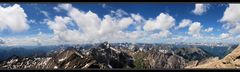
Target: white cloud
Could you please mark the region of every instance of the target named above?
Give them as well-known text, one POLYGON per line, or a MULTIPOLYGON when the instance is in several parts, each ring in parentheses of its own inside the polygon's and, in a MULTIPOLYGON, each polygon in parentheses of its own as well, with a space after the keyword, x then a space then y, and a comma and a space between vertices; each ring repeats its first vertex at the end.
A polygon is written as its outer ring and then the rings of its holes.
POLYGON ((139 14, 131 14, 131 16, 135 21, 140 22, 141 22, 142 19, 143 21, 143 17, 139 14))
POLYGON ((213 27, 210 27, 204 30, 206 32, 212 32, 213 31, 213 27))
POLYGON ((167 30, 174 26, 175 24, 175 19, 171 16, 167 14, 163 13, 160 13, 158 17, 157 15, 157 18, 153 20, 154 19, 147 20, 146 23, 143 28, 145 31, 150 31, 159 30, 163 30, 161 31, 167 30))
POLYGON ((139 32, 123 32, 124 29, 128 28, 129 25, 133 23, 133 19, 129 17, 124 17, 120 19, 116 18, 117 17, 112 17, 109 15, 105 15, 104 19, 102 20, 100 29, 99 30, 99 34, 102 35, 109 35, 109 38, 113 38, 109 40, 118 40, 123 39, 129 37, 132 39, 132 38, 135 39, 133 38, 138 37, 138 34, 135 34, 139 32))
MULTIPOLYGON (((141 40, 147 41, 148 39, 150 42, 155 41, 171 41, 166 37, 170 37, 174 40, 179 40, 183 39, 184 41, 189 39, 191 41, 190 36, 188 37, 183 36, 183 37, 176 35, 177 37, 176 38, 172 38, 175 35, 170 32, 170 29, 174 27, 175 25, 175 19, 170 15, 166 13, 160 13, 156 18, 150 19, 145 20, 144 17, 139 14, 135 14, 131 13, 129 14, 123 10, 122 9, 112 10, 110 14, 106 14, 103 18, 101 18, 95 13, 91 11, 83 11, 74 7, 70 4, 61 4, 53 8, 54 10, 58 11, 63 10, 67 11, 67 15, 66 17, 60 16, 56 16, 53 20, 49 18, 43 20, 43 23, 46 23, 53 32, 53 36, 43 36, 44 33, 40 32, 39 33, 37 37, 27 37, 22 39, 12 38, 5 38, 4 42, 5 41, 7 41, 9 45, 10 44, 16 45, 33 44, 37 44, 41 45, 42 43, 47 44, 51 44, 72 43, 76 44, 77 43, 92 43, 105 41, 114 42, 130 42, 128 41, 135 42, 141 40), (132 31, 127 30, 129 26, 133 26, 136 30, 132 31), (79 29, 73 29, 68 27, 72 24, 77 28, 79 29), (14 41, 18 41, 19 42, 14 42, 14 41), (23 42, 20 41, 25 41, 23 42)), ((202 26, 200 22, 193 22, 189 19, 183 19, 176 28, 178 29, 183 28, 189 26, 189 30, 188 34, 194 36, 192 37, 197 37, 201 36, 201 33, 200 33, 202 26)), ((206 29, 203 31, 210 32, 214 29, 210 27, 206 29)), ((48 17, 48 13, 43 11, 42 13, 48 17)), ((29 23, 34 23, 35 21, 30 19, 29 23)), ((223 37, 227 37, 226 33, 223 37)))
POLYGON ((188 26, 193 22, 189 19, 183 19, 179 24, 179 26, 174 29, 178 29, 183 28, 188 26))
MULTIPOLYGON (((26 42, 19 43, 17 42, 13 42, 14 40, 18 41, 20 41, 15 38, 8 39, 10 40, 10 43, 8 44, 17 45, 36 44, 40 45, 43 43, 45 44, 43 45, 50 44, 57 44, 68 43, 72 44, 79 43, 92 43, 102 41, 121 42, 130 41, 134 42, 139 38, 142 36, 142 32, 140 31, 124 32, 124 29, 128 28, 129 25, 133 23, 134 19, 133 21, 132 17, 123 17, 119 18, 117 17, 113 17, 110 15, 105 15, 103 19, 101 19, 94 13, 90 11, 86 12, 88 13, 79 10, 75 8, 70 8, 72 9, 68 12, 68 16, 70 17, 55 16, 54 20, 47 19, 45 20, 50 29, 53 30, 53 36, 49 39, 41 37, 35 37, 20 39, 26 42), (75 22, 79 29, 72 29, 68 28, 68 25, 70 25, 72 21, 76 21, 75 22), (72 14, 77 15, 75 19, 74 16, 71 16, 71 13, 72 12, 72 14), (102 29, 104 34, 99 33, 102 29), (87 20, 88 21, 78 20, 81 19, 87 20), (85 27, 89 27, 89 24, 91 28, 87 28, 85 27), (71 11, 72 10, 73 10, 76 9, 75 11, 71 11), (92 24, 92 28, 91 26, 92 24)), ((38 35, 42 35, 41 31, 38 35)))
POLYGON ((45 17, 50 18, 48 12, 44 11, 40 11, 40 13, 42 13, 45 17))
POLYGON ((230 34, 226 33, 222 33, 220 36, 221 40, 222 39, 230 38, 232 36, 230 34))
POLYGON ((58 35, 56 35, 55 34, 54 39, 61 39, 66 41, 70 41, 72 40, 79 43, 79 41, 84 42, 97 42, 100 40, 111 40, 111 41, 124 37, 124 38, 128 37, 130 38, 134 38, 138 37, 136 33, 139 33, 137 32, 123 32, 124 29, 128 28, 129 25, 133 23, 134 19, 133 21, 132 17, 122 17, 122 16, 127 14, 127 13, 120 9, 115 10, 117 11, 111 11, 113 12, 109 15, 105 15, 103 19, 99 18, 97 14, 92 12, 92 11, 85 12, 78 9, 74 7, 70 4, 61 4, 57 6, 59 7, 57 8, 65 10, 68 12, 69 19, 66 19, 68 20, 70 19, 75 22, 79 29, 71 29, 66 28, 66 23, 60 21, 62 21, 66 20, 65 18, 59 18, 59 21, 56 20, 58 18, 56 17, 54 21, 47 22, 51 24, 51 22, 53 26, 49 25, 49 27, 53 29, 54 33, 58 33, 58 35), (117 17, 112 16, 112 14, 116 14, 117 17), (54 24, 59 24, 61 25, 57 26, 54 26, 54 24), (61 24, 59 23, 63 23, 61 24), (123 35, 120 35, 121 34, 123 35), (70 35, 72 36, 69 36, 70 35))
POLYGON ((240 12, 239 14, 240 10, 239 8, 240 4, 229 4, 229 7, 227 7, 224 13, 224 15, 221 20, 221 21, 225 22, 224 21, 231 23, 234 23, 239 22, 240 16, 239 18, 240 14, 240 12))
POLYGON ((169 14, 161 13, 160 12, 159 16, 156 17, 156 19, 152 19, 146 20, 145 25, 143 27, 145 33, 146 31, 147 35, 150 35, 150 40, 154 40, 166 37, 169 37, 172 33, 168 30, 171 28, 175 25, 175 19, 171 16, 169 14), (156 30, 161 30, 157 33, 153 33, 154 31, 158 31, 156 30))
POLYGON ((236 34, 240 34, 240 7, 239 9, 240 4, 229 4, 229 7, 227 7, 222 18, 220 19, 220 23, 221 21, 224 25, 222 26, 225 27, 227 29, 229 29, 229 33, 236 35, 236 34))
POLYGON ((131 23, 132 25, 133 20, 129 17, 125 18, 122 18, 119 22, 118 26, 119 26, 121 30, 127 28, 131 23))
POLYGON ((165 38, 171 35, 172 33, 170 31, 166 30, 164 31, 160 31, 159 33, 155 33, 151 35, 151 38, 156 39, 165 38))
POLYGON ((121 9, 117 9, 116 11, 112 10, 111 13, 113 16, 121 17, 125 15, 128 15, 128 13, 121 9))
POLYGON ((115 31, 116 29, 115 30, 116 24, 115 26, 116 22, 111 16, 107 15, 105 15, 103 20, 101 22, 100 30, 98 32, 101 34, 110 33, 115 31))
POLYGON ((64 9, 65 10, 69 10, 73 8, 72 5, 73 4, 64 3, 66 4, 59 4, 58 7, 64 9))
POLYGON ((80 32, 76 30, 68 30, 70 29, 66 30, 58 34, 57 36, 59 39, 60 40, 66 42, 80 42, 80 40, 84 40, 83 41, 85 40, 81 38, 83 38, 80 32), (69 35, 70 35, 70 36, 69 37, 69 35))
POLYGON ((54 10, 58 12, 60 12, 60 8, 58 7, 53 7, 54 10))
POLYGON ((112 33, 122 30, 126 28, 131 24, 132 24, 133 20, 132 19, 128 17, 126 18, 118 19, 114 18, 109 15, 105 15, 103 21, 102 19, 101 26, 99 32, 101 34, 112 33))
MULTIPOLYGON (((155 18, 146 20, 139 14, 129 14, 123 10, 119 9, 103 16, 103 18, 100 18, 99 15, 91 11, 83 11, 74 7, 70 4, 61 4, 57 6, 59 7, 53 7, 56 9, 63 10, 67 11, 67 17, 57 16, 52 20, 50 19, 45 19, 44 21, 54 33, 53 36, 52 35, 50 39, 44 38, 46 37, 28 38, 32 40, 27 40, 27 42, 19 43, 22 44, 26 44, 29 42, 34 42, 38 44, 45 43, 52 43, 50 44, 58 43, 56 44, 63 43, 92 43, 104 41, 115 42, 128 42, 130 41, 135 42, 139 40, 143 40, 147 39, 152 40, 159 41, 159 39, 169 41, 167 40, 169 39, 165 37, 170 37, 174 36, 169 30, 175 26, 175 19, 170 15, 166 13, 161 13, 155 18), (133 31, 128 31, 129 26, 133 26, 137 29, 133 31), (77 29, 68 28, 71 23, 75 25, 77 29)), ((188 34, 193 36, 194 37, 198 37, 202 35, 200 33, 202 26, 200 22, 193 22, 189 19, 183 19, 179 24, 178 29, 183 28, 189 26, 189 30, 188 34)), ((214 29, 212 28, 208 28, 204 31, 210 32, 214 29)), ((177 37, 174 39, 187 39, 187 37, 177 37)), ((39 36, 43 35, 40 31, 39 36)))
POLYGON ((83 32, 88 33, 96 33, 98 30, 100 26, 101 20, 97 15, 98 14, 92 13, 94 12, 89 11, 86 13, 80 11, 74 8, 75 9, 73 9, 69 11, 69 15, 78 26, 79 27, 80 27, 83 32))
POLYGON ((36 37, 36 38, 33 39, 34 43, 35 41, 37 45, 42 45, 42 40, 44 39, 40 39, 45 35, 41 32, 39 32, 36 37))
POLYGON ((202 27, 200 22, 194 22, 190 25, 188 34, 193 36, 194 37, 199 37, 200 36, 200 32, 202 27))
POLYGON ((48 27, 53 30, 54 34, 53 38, 52 39, 53 41, 60 42, 74 42, 72 43, 77 42, 81 42, 78 40, 85 40, 80 38, 83 38, 81 34, 78 30, 72 30, 67 27, 67 26, 72 20, 71 18, 67 17, 56 16, 54 20, 55 21, 50 21, 50 20, 46 23, 50 26, 48 27))
POLYGON ((60 41, 54 40, 53 38, 49 38, 49 35, 41 32, 40 32, 35 36, 27 37, 29 36, 27 36, 19 38, 20 37, 4 37, 0 39, 3 39, 5 42, 4 46, 26 46, 24 45, 29 46, 44 45, 54 45, 59 44, 62 42, 60 41))
POLYGON ((134 20, 133 23, 136 28, 134 28, 138 31, 141 31, 143 26, 144 26, 146 20, 143 18, 145 17, 143 17, 138 13, 136 14, 132 13, 130 14, 133 20, 134 20))
POLYGON ((0 19, 0 31, 7 29, 9 29, 14 32, 21 32, 29 29, 29 25, 27 23, 27 16, 22 7, 19 6, 21 5, 15 4, 12 6, 4 7, 0 6, 0 16, 1 14, 0 19))
MULTIPOLYGON (((28 37, 20 39, 16 38, 3 38, 8 44, 16 45, 33 44, 48 44, 71 43, 79 43, 90 42, 92 43, 101 41, 120 42, 127 42, 131 41, 134 42, 139 40, 150 39, 158 41, 168 39, 167 36, 176 41, 179 40, 194 40, 189 36, 182 36, 176 35, 178 37, 172 38, 174 35, 170 31, 170 29, 175 26, 175 19, 167 13, 160 13, 156 18, 150 19, 145 20, 144 17, 139 14, 128 13, 122 9, 112 10, 110 14, 106 14, 102 19, 95 13, 91 11, 83 11, 74 7, 70 4, 61 4, 56 7, 52 8, 57 11, 63 10, 67 11, 67 17, 57 16, 52 20, 49 18, 43 20, 43 23, 47 23, 47 24, 54 34, 51 36, 44 36, 44 33, 40 32, 37 37, 28 37), (79 29, 72 29, 68 28, 68 24, 69 25, 73 23, 79 29), (132 23, 136 30, 130 31, 126 30, 132 23)), ((239 14, 239 9, 234 5, 230 5, 226 10, 223 17, 220 21, 226 23, 224 24, 230 27, 229 33, 222 33, 219 38, 230 38, 232 34, 231 33, 238 33, 240 31, 239 14)), ((200 22, 193 22, 189 19, 183 19, 176 28, 177 29, 184 28, 189 26, 189 30, 188 34, 193 37, 197 37, 201 36, 201 30, 202 26, 200 22)), ((0 31, 5 29, 10 28, 9 22, 4 22, 5 20, 5 16, 13 14, 11 13, 7 13, 7 8, 0 7, 0 12, 3 16, 0 17, 0 31)), ((202 31, 209 32, 213 31, 212 27, 207 28, 202 31)), ((45 11, 40 12, 48 18, 48 13, 45 11)), ((35 23, 35 20, 29 20, 28 23, 35 23)), ((19 5, 20 12, 23 12, 25 14, 22 8, 19 5)), ((13 16, 6 19, 10 21, 13 16)), ((28 16, 24 16, 20 19, 24 19, 28 16)), ((9 12, 19 12, 13 10, 9 12)), ((202 11, 197 8, 196 12, 197 11, 202 11)), ((14 16, 20 15, 19 14, 15 14, 14 16)), ((203 14, 205 12, 203 9, 203 14)), ((17 18, 15 19, 19 19, 21 18, 17 18)), ((20 22, 16 22, 17 24, 20 22)))
POLYGON ((113 7, 107 5, 107 3, 103 3, 101 4, 100 4, 103 9, 105 9, 110 10, 115 8, 111 8, 113 7))
POLYGON ((10 46, 23 45, 36 45, 35 40, 35 38, 23 37, 25 38, 23 38, 9 37, 7 38, 3 38, 4 42, 5 41, 7 42, 3 45, 6 46, 10 46))
POLYGON ((36 20, 35 20, 32 19, 27 22, 29 23, 36 24, 36 20))
POLYGON ((107 8, 106 4, 102 4, 103 9, 104 8, 107 8))
POLYGON ((68 17, 66 17, 56 16, 54 20, 55 21, 49 21, 46 23, 50 26, 48 27, 53 30, 55 34, 61 33, 62 32, 66 30, 67 30, 67 26, 66 26, 70 21, 71 19, 68 17))
POLYGON ((189 39, 191 38, 187 36, 176 36, 178 37, 174 37, 171 39, 175 42, 184 42, 189 39))
POLYGON ((201 15, 205 12, 206 12, 209 6, 209 4, 203 4, 197 3, 196 5, 195 3, 195 8, 192 12, 197 15, 201 15))

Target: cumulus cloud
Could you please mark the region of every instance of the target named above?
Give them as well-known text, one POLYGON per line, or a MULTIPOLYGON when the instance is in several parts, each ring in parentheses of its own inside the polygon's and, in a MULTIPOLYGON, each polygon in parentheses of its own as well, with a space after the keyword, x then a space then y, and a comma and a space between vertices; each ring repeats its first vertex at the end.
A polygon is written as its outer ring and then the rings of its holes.
POLYGON ((128 27, 133 21, 130 17, 126 18, 123 18, 120 20, 118 26, 119 24, 120 29, 124 29, 128 27))
POLYGON ((50 26, 48 27, 53 30, 55 34, 57 34, 66 30, 67 30, 67 26, 66 26, 70 21, 71 19, 68 17, 66 17, 56 16, 54 20, 55 21, 49 21, 46 23, 50 26))
POLYGON ((172 33, 170 31, 166 30, 164 31, 160 31, 159 33, 155 33, 150 36, 154 39, 158 39, 163 38, 165 37, 165 38, 171 35, 172 33))
POLYGON ((121 17, 127 13, 124 10, 118 9, 110 14, 104 15, 104 18, 99 18, 97 14, 91 11, 85 12, 86 11, 82 11, 74 7, 70 4, 59 4, 57 8, 62 9, 67 11, 67 15, 70 17, 64 17, 56 16, 54 21, 50 21, 48 22, 49 28, 53 30, 55 35, 54 36, 53 38, 57 40, 63 40, 69 42, 67 41, 78 42, 97 42, 100 40, 113 40, 111 41, 122 39, 122 37, 127 38, 134 38, 138 37, 138 32, 124 32, 123 30, 127 28, 128 28, 129 25, 133 23, 134 19, 131 17, 121 17), (67 28, 67 26, 71 21, 75 23, 77 25, 78 29, 71 29, 67 28))
POLYGON ((206 32, 212 32, 213 31, 213 27, 209 27, 209 28, 203 30, 206 32))
MULTIPOLYGON (((67 12, 67 16, 55 16, 53 19, 49 18, 43 20, 43 25, 45 22, 52 31, 53 31, 53 35, 49 36, 43 36, 43 32, 39 32, 38 36, 36 37, 28 37, 20 39, 14 38, 5 38, 4 42, 5 41, 6 41, 10 42, 7 44, 19 44, 21 45, 26 44, 30 44, 35 43, 39 45, 43 43, 47 44, 76 43, 92 43, 104 41, 115 42, 128 42, 130 41, 135 42, 138 40, 143 40, 147 39, 146 42, 149 38, 149 41, 154 40, 158 41, 160 40, 164 40, 168 41, 169 40, 165 37, 171 37, 174 35, 169 30, 175 26, 175 20, 172 16, 167 13, 160 13, 156 18, 144 19, 144 17, 137 13, 138 14, 129 13, 129 14, 125 11, 121 9, 112 10, 110 14, 103 15, 103 18, 100 18, 99 15, 91 11, 83 11, 79 9, 74 7, 70 4, 60 4, 56 7, 53 7, 54 10, 58 11, 62 10, 67 12), (128 31, 129 27, 130 26, 136 29, 134 30, 128 31), (72 25, 76 26, 76 28, 70 28, 71 26, 72 25), (18 42, 13 42, 16 41, 18 42), (23 41, 25 42, 20 42, 23 41)), ((193 36, 194 37, 198 37, 201 35, 200 33, 202 26, 200 22, 193 22, 189 19, 183 19, 176 28, 177 29, 183 28, 189 26, 189 30, 188 34, 193 36)), ((186 40, 190 38, 186 37, 178 37, 180 36, 171 39, 177 40, 178 39, 182 39, 186 40)), ((203 31, 210 32, 214 29, 212 28, 208 28, 203 31)), ((40 12, 47 17, 48 17, 48 13, 44 11, 40 12)), ((30 19, 29 23, 34 23, 35 21, 30 19)))
POLYGON ((224 23, 223 24, 223 28, 224 27, 230 31, 228 32, 235 35, 240 34, 240 9, 239 8, 240 4, 229 4, 229 7, 227 7, 222 18, 221 17, 220 22, 224 23))
POLYGON ((88 11, 87 13, 77 10, 79 9, 74 8, 68 12, 69 15, 78 26, 79 27, 81 27, 81 30, 84 32, 91 33, 95 33, 97 32, 99 28, 98 28, 100 25, 101 21, 97 14, 93 13, 94 12, 88 11))
POLYGON ((188 26, 193 22, 189 19, 183 19, 179 24, 179 26, 177 27, 174 28, 176 29, 180 29, 188 26))
POLYGON ((9 29, 13 32, 20 32, 25 31, 29 29, 29 25, 27 23, 27 16, 22 7, 19 6, 21 5, 15 4, 12 6, 4 7, 0 6, 0 16, 1 14, 0 19, 0 31, 2 31, 6 29, 9 29))
MULTIPOLYGON (((128 37, 132 35, 128 35, 130 34, 135 34, 133 33, 123 32, 124 29, 128 28, 129 25, 133 23, 133 19, 129 17, 125 17, 120 19, 113 17, 112 17, 109 15, 105 15, 101 22, 101 25, 99 31, 98 29, 98 33, 99 33, 101 37, 104 36, 109 37, 107 38, 111 40, 115 40, 118 41, 115 39, 123 39, 128 37)), ((108 39, 104 39, 102 40, 106 40, 108 39)))
POLYGON ((67 27, 72 20, 70 17, 66 17, 56 16, 54 20, 54 21, 49 20, 47 23, 48 24, 50 29, 52 29, 54 33, 53 40, 59 42, 81 42, 78 40, 84 40, 80 32, 81 31, 76 30, 72 30, 67 27))
POLYGON ((138 13, 136 14, 132 13, 130 14, 133 20, 134 20, 133 23, 136 28, 134 28, 138 31, 141 31, 143 26, 144 26, 146 20, 145 20, 143 16, 142 16, 138 13))
POLYGON ((195 22, 191 24, 189 28, 188 34, 193 36, 194 37, 199 37, 200 36, 200 32, 202 27, 200 22, 195 22))
POLYGON ((175 24, 175 19, 171 16, 169 14, 161 13, 160 12, 159 17, 158 15, 156 19, 151 19, 146 21, 146 23, 143 28, 145 31, 150 31, 159 30, 163 30, 161 31, 167 30, 174 26, 175 24))
POLYGON ((201 15, 205 12, 206 12, 209 6, 209 4, 203 4, 197 3, 196 5, 195 3, 195 8, 192 12, 196 15, 201 15))
POLYGON ((230 34, 226 33, 222 33, 220 36, 221 40, 222 39, 230 38, 232 36, 230 34))
POLYGON ((112 17, 108 15, 105 15, 104 19, 102 20, 101 25, 99 32, 101 34, 112 33, 122 30, 126 28, 131 24, 132 24, 133 20, 130 18, 129 17, 120 19, 121 20, 117 20, 117 19, 112 17))
MULTIPOLYGON (((103 15, 103 18, 100 18, 99 15, 91 11, 83 11, 79 9, 74 7, 70 4, 59 4, 58 6, 53 8, 54 10, 58 11, 63 10, 67 12, 67 16, 56 16, 52 19, 48 18, 44 20, 44 21, 53 32, 53 36, 49 39, 46 38, 48 37, 42 36, 43 32, 39 32, 39 37, 33 38, 29 38, 31 40, 26 40, 26 42, 20 43, 18 44, 26 44, 30 42, 34 42, 40 45, 42 44, 40 43, 47 43, 52 44, 56 43, 58 44, 63 42, 64 43, 78 43, 87 42, 92 43, 104 41, 117 42, 127 42, 131 41, 134 42, 138 40, 143 40, 147 38, 154 40, 164 39, 164 37, 171 37, 172 35, 171 31, 169 30, 175 26, 175 20, 172 16, 167 13, 160 13, 156 18, 144 19, 144 17, 139 14, 135 14, 131 13, 129 14, 125 11, 121 9, 112 10, 110 14, 103 15), (136 30, 131 31, 127 30, 131 24, 136 30), (73 29, 68 26, 72 24, 77 27, 73 29)), ((176 28, 178 29, 183 28, 189 26, 189 30, 188 34, 193 36, 194 37, 198 37, 201 35, 200 33, 202 26, 200 22, 193 22, 189 19, 183 19, 176 28)), ((214 29, 212 28, 207 28, 209 29, 205 29, 205 31, 210 32, 214 29)), ((47 18, 48 14, 48 13, 43 11, 42 13, 46 15, 47 18)), ((12 38, 11 41, 16 40, 16 38, 12 38)), ((24 40, 28 38, 26 38, 25 38, 21 40, 24 40)), ((35 22, 33 21, 28 21, 31 22, 35 22)), ((13 43, 15 42, 11 42, 9 43, 13 43)))
POLYGON ((168 30, 171 28, 175 25, 175 19, 171 16, 168 14, 164 13, 160 13, 156 18, 157 19, 150 19, 146 20, 146 21, 143 27, 144 32, 146 32, 149 36, 150 34, 150 38, 153 40, 156 39, 154 40, 166 37, 169 37, 172 33, 168 30), (159 30, 159 32, 155 33, 152 32, 157 31, 159 30))
POLYGON ((131 14, 131 16, 135 21, 140 22, 144 19, 143 18, 140 14, 131 14))

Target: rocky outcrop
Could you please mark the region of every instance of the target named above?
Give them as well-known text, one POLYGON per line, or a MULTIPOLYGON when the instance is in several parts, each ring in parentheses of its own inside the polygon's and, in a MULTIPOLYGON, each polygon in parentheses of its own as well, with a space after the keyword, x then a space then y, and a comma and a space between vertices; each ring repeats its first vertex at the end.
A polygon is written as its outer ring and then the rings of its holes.
POLYGON ((206 58, 201 60, 196 60, 190 61, 186 63, 186 67, 184 68, 192 68, 197 66, 200 65, 211 62, 214 62, 219 60, 219 57, 208 57, 210 58, 206 58))
POLYGON ((192 67, 189 68, 239 68, 240 66, 240 46, 239 46, 236 48, 230 53, 223 58, 224 59, 212 61, 207 63, 192 67))

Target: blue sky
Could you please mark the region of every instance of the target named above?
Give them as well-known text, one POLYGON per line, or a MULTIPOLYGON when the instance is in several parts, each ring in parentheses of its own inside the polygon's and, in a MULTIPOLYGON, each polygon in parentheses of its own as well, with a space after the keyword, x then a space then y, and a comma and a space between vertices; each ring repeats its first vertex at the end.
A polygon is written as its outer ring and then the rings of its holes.
MULTIPOLYGON (((15 9, 19 9, 22 8, 27 17, 21 17, 26 19, 24 23, 30 27, 25 30, 20 32, 15 32, 10 28, 11 24, 7 24, 7 22, 4 22, 5 17, 0 18, 0 24, 5 24, 5 27, 0 32, 0 38, 6 42, 14 44, 11 38, 21 39, 28 38, 36 38, 40 34, 45 36, 43 37, 55 40, 54 36, 56 36, 65 43, 69 42, 74 43, 80 43, 84 41, 92 42, 99 42, 103 35, 99 34, 88 33, 89 30, 84 30, 84 26, 89 24, 81 24, 77 20, 81 21, 81 17, 74 19, 74 15, 70 15, 72 8, 77 9, 80 13, 87 14, 90 10, 94 14, 96 14, 100 20, 100 23, 104 20, 106 15, 109 15, 111 18, 116 20, 116 23, 122 19, 127 18, 126 21, 130 21, 126 28, 121 28, 116 31, 110 27, 108 30, 113 30, 113 32, 111 33, 106 30, 106 34, 113 34, 120 31, 127 35, 124 37, 128 40, 123 40, 118 37, 114 38, 108 41, 114 41, 119 40, 119 42, 163 42, 168 41, 172 42, 176 42, 175 38, 183 37, 184 38, 189 38, 186 40, 179 40, 186 42, 209 42, 213 41, 216 42, 220 41, 224 42, 224 41, 228 40, 232 42, 236 42, 236 39, 238 35, 237 33, 230 32, 231 29, 227 29, 223 27, 224 23, 220 20, 224 17, 224 13, 229 6, 228 4, 220 3, 216 3, 204 4, 199 7, 200 11, 204 10, 204 12, 200 12, 200 16, 193 12, 196 8, 195 3, 72 3, 68 5, 72 7, 68 9, 64 9, 64 5, 59 3, 18 3, 19 7, 15 9), (73 41, 70 40, 75 40, 62 35, 63 34, 55 32, 56 28, 50 28, 51 24, 48 24, 48 22, 54 22, 56 16, 60 16, 61 18, 68 17, 70 21, 63 25, 67 26, 66 33, 69 34, 68 31, 76 31, 80 33, 75 35, 77 39, 81 39, 83 39, 79 37, 91 37, 87 40, 73 41), (157 28, 151 31, 147 31, 145 27, 147 21, 152 21, 152 23, 157 22, 157 16, 161 17, 161 12, 164 21, 164 16, 167 15, 166 19, 172 17, 173 18, 172 22, 174 22, 173 26, 167 26, 167 29, 163 28, 165 26, 164 22, 159 22, 163 24, 150 24, 149 25, 159 26, 163 25, 162 28, 157 28), (201 27, 200 31, 193 29, 193 34, 189 34, 190 29, 189 28, 193 26, 194 22, 199 22, 201 27), (193 21, 184 27, 179 29, 176 29, 184 18, 193 21), (134 39, 130 39, 134 31, 136 31, 135 35, 136 34, 140 33, 144 33, 137 36, 141 35, 144 37, 138 37, 134 39), (137 22, 130 14, 138 15, 142 17, 140 22, 137 22), (155 38, 151 39, 150 35, 152 35, 155 33, 160 35, 155 38), (162 36, 160 32, 164 32, 171 33, 162 36), (208 28, 214 28, 208 32, 203 31, 208 28), (138 32, 136 28, 139 25, 141 28, 138 32), (209 40, 210 36, 214 40, 209 40), (94 38, 92 38, 98 36, 97 40, 94 38), (127 36, 128 32, 131 36, 127 36), (118 17, 117 15, 123 15, 118 17), (221 35, 224 33, 226 35, 221 35), (61 34, 60 36, 56 34, 61 34)), ((3 9, 2 14, 7 14, 7 7, 13 7, 14 4, 10 4, 3 3, 5 4, 0 4, 0 7, 3 9)), ((101 24, 98 24, 97 24, 95 28, 99 28, 98 32, 99 32, 101 24)), ((91 22, 91 18, 95 17, 90 17, 85 19, 89 19, 91 22)), ((56 20, 54 24, 58 25, 56 20)), ((112 35, 105 35, 110 37, 114 35, 112 35)), ((192 27, 197 29, 199 27, 192 27)), ((229 22, 226 19, 225 22, 229 22)), ((40 37, 36 39, 41 39, 40 37)), ((41 40, 36 40, 39 42, 41 40)), ((30 42, 35 42, 34 40, 30 42)), ((45 41, 41 41, 43 43, 45 41)), ((171 22, 168 23, 171 24, 171 22)))

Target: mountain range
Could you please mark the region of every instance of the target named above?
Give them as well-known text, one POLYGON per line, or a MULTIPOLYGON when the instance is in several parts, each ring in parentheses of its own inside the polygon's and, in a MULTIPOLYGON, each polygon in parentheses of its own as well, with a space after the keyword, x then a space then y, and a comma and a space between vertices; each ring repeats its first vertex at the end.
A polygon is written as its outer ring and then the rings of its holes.
MULTIPOLYGON (((220 48, 226 51, 218 51, 220 56, 214 54, 213 50, 208 50, 209 48, 204 49, 203 47, 181 48, 174 48, 174 46, 170 45, 143 44, 136 44, 118 43, 112 44, 114 43, 103 42, 105 43, 101 43, 92 45, 86 45, 80 46, 82 45, 72 46, 56 46, 46 50, 41 50, 41 48, 37 48, 34 53, 30 50, 27 52, 18 52, 21 50, 27 50, 23 48, 15 48, 9 49, 9 52, 5 51, 0 52, 2 56, 11 52, 10 51, 19 53, 10 55, 4 57, 0 63, 0 68, 3 69, 93 69, 91 68, 98 69, 137 69, 174 69, 197 68, 206 68, 204 67, 221 68, 228 67, 233 68, 237 68, 239 64, 238 61, 240 53, 239 52, 240 47, 233 46, 224 48, 220 48)), ((216 47, 211 49, 217 49, 216 47)))

